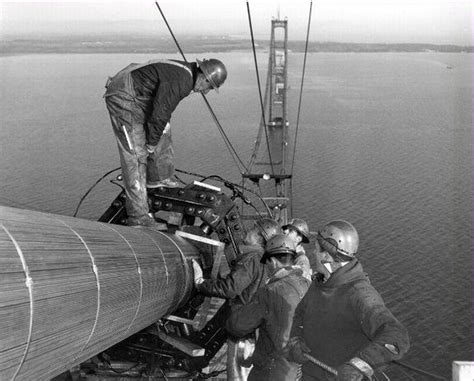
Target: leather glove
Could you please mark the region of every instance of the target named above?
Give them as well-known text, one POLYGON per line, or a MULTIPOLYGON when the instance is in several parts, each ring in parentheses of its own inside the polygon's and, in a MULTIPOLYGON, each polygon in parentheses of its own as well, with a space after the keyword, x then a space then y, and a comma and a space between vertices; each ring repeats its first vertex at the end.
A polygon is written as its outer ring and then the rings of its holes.
POLYGON ((337 377, 334 379, 337 381, 361 381, 364 379, 365 375, 360 371, 353 366, 349 364, 345 363, 337 369, 337 377))
POLYGON ((294 337, 292 338, 291 338, 288 344, 289 350, 288 356, 291 361, 302 364, 308 361, 308 360, 304 355, 304 353, 310 353, 310 350, 304 341, 301 337, 294 337))
POLYGON ((197 261, 193 259, 192 260, 193 269, 194 275, 194 282, 195 286, 196 286, 204 282, 203 276, 203 272, 201 267, 197 261))

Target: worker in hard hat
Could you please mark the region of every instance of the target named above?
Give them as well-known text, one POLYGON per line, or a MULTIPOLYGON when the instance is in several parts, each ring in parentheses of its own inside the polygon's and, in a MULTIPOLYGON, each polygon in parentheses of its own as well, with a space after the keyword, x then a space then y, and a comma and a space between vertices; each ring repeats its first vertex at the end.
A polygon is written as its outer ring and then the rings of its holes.
MULTIPOLYGON (((268 240, 277 234, 281 233, 280 225, 274 220, 269 218, 263 218, 256 221, 252 228, 249 229, 244 240, 244 244, 239 247, 241 253, 231 268, 229 273, 225 278, 213 279, 204 279, 202 270, 199 264, 193 259, 194 280, 197 291, 209 296, 213 296, 230 299, 230 314, 241 306, 249 302, 258 289, 264 285, 268 277, 268 273, 266 267, 260 262, 264 252, 264 248, 268 240)), ((248 367, 237 365, 237 347, 238 343, 234 340, 228 340, 227 380, 246 380, 249 371, 248 367)))
POLYGON ((312 271, 309 260, 304 249, 303 244, 304 242, 306 244, 310 242, 310 233, 308 225, 303 219, 295 218, 290 220, 288 224, 282 226, 282 230, 284 234, 291 238, 294 242, 296 247, 297 255, 294 266, 298 266, 303 270, 303 274, 307 279, 311 281, 312 271))
POLYGON ((337 372, 336 381, 352 381, 371 380, 374 374, 381 371, 384 366, 394 360, 399 360, 409 350, 409 337, 406 329, 386 307, 380 295, 371 284, 356 255, 359 243, 359 238, 356 228, 350 223, 343 220, 335 220, 328 223, 318 232, 316 246, 316 255, 330 275, 327 279, 320 278, 314 281, 296 311, 289 346, 289 358, 302 364, 303 380, 310 381, 326 380, 333 375, 315 362, 319 361, 332 368, 332 373, 337 372), (306 354, 312 355, 312 361, 308 361, 306 354))
POLYGON ((259 334, 252 360, 253 367, 249 375, 248 380, 264 381, 296 380, 298 368, 297 364, 288 361, 286 357, 286 350, 290 334, 293 317, 296 307, 306 293, 310 283, 302 274, 302 269, 293 267, 296 256, 296 247, 292 239, 284 234, 278 234, 269 240, 266 245, 264 254, 261 260, 267 269, 269 276, 265 286, 259 289, 250 302, 237 309, 229 318, 226 324, 227 332, 236 337, 243 337, 259 328, 259 334))
POLYGON ((107 81, 105 99, 118 145, 126 196, 127 224, 131 226, 145 226, 158 227, 157 223, 149 213, 147 188, 166 187, 176 187, 180 185, 174 178, 173 150, 171 138, 170 121, 173 112, 181 100, 188 96, 191 92, 199 92, 205 94, 212 89, 217 91, 227 78, 227 71, 223 63, 215 58, 191 63, 174 60, 158 60, 140 64, 130 64, 107 81))

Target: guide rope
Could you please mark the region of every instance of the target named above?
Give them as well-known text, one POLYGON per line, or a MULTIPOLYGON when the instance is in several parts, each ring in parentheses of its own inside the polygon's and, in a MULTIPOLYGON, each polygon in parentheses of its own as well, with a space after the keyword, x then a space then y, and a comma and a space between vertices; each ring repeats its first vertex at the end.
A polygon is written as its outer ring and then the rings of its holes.
POLYGON ((73 217, 76 217, 78 212, 81 205, 85 199, 89 194, 95 187, 97 185, 107 176, 112 173, 121 169, 121 167, 119 167, 109 171, 106 173, 93 184, 88 190, 81 198, 77 206, 73 215, 73 217))
MULTIPOLYGON (((240 173, 249 172, 245 165, 240 158, 232 144, 226 134, 224 130, 207 99, 205 95, 201 91, 201 95, 206 104, 217 127, 234 161, 240 173)), ((179 43, 176 38, 160 6, 157 1, 155 3, 169 31, 182 57, 184 61, 188 63, 188 62, 181 48, 179 43)))

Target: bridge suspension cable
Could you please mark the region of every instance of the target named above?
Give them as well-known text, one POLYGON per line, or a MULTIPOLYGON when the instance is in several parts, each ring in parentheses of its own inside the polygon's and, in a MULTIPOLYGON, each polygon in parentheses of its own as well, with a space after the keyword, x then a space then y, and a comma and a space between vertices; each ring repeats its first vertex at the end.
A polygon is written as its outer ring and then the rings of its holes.
POLYGON ((262 95, 261 86, 258 67, 255 45, 251 16, 249 3, 250 2, 246 1, 247 11, 252 44, 252 47, 254 59, 256 74, 259 97, 261 109, 261 116, 265 134, 267 148, 269 156, 269 160, 271 168, 272 175, 275 175, 272 157, 270 147, 266 121, 265 114, 265 109, 262 95))
POLYGON ((312 0, 310 2, 309 14, 307 28, 305 47, 303 64, 301 81, 299 98, 297 116, 294 139, 293 152, 291 163, 291 167, 290 174, 294 173, 293 172, 294 165, 296 153, 297 141, 298 131, 299 127, 300 115, 302 101, 302 97, 306 64, 308 46, 310 27, 311 23, 312 7, 312 0))

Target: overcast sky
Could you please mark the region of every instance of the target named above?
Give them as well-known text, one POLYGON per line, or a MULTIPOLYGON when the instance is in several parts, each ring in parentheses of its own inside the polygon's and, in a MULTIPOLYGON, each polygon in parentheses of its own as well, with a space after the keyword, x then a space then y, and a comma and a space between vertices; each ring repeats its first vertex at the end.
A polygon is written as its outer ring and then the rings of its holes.
MULTIPOLYGON (((473 0, 314 0, 313 7, 310 39, 314 41, 362 42, 410 42, 469 45, 473 45, 473 0)), ((104 32, 115 33, 126 33, 141 32, 154 33, 158 36, 166 36, 168 32, 153 0, 135 0, 123 1, 101 0, 95 2, 77 1, 2 1, 1 18, 2 36, 17 33, 27 34, 104 32)), ((246 0, 160 0, 159 3, 177 37, 189 34, 213 34, 250 36, 246 0)), ((271 16, 289 17, 289 39, 305 39, 310 0, 249 0, 252 22, 256 38, 268 38, 271 16)))

